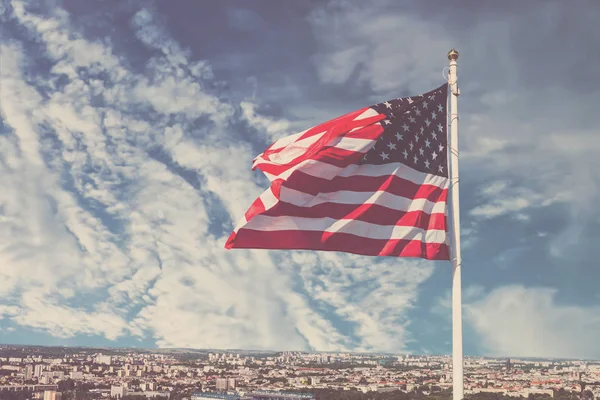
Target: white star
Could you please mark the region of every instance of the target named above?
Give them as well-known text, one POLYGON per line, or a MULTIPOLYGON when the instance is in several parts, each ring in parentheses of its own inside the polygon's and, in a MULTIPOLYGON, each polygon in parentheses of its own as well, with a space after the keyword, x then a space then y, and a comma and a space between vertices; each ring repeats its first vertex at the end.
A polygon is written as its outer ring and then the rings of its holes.
POLYGON ((430 145, 430 142, 427 138, 425 141, 426 148, 427 146, 429 149, 430 145))
POLYGON ((407 100, 409 104, 412 104, 414 101, 413 102, 412 98, 409 97, 407 100))
POLYGON ((439 112, 443 112, 443 106, 440 104, 438 104, 438 110, 439 112))
POLYGON ((440 132, 444 131, 443 130, 443 127, 441 123, 440 122, 437 126, 437 127, 439 131, 440 132))
POLYGON ((432 160, 433 160, 435 161, 438 155, 436 154, 438 153, 432 152, 432 160))
POLYGON ((444 146, 440 144, 438 147, 438 148, 440 152, 443 151, 444 147, 444 146))
POLYGON ((363 160, 367 160, 367 155, 366 153, 363 157, 363 160))
POLYGON ((383 103, 386 107, 391 109, 392 108, 391 103, 390 103, 387 101, 386 101, 383 103))
POLYGON ((428 170, 430 167, 430 162, 426 159, 424 163, 425 163, 425 166, 428 170))
POLYGON ((413 142, 410 142, 409 144, 411 152, 413 150, 414 146, 413 142))
POLYGON ((387 147, 391 150, 395 150, 396 148, 396 144, 391 142, 387 144, 387 147))
POLYGON ((424 150, 425 149, 421 148, 419 150, 420 155, 424 155, 424 150))
POLYGON ((424 109, 428 108, 428 104, 427 101, 424 101, 422 104, 424 109))
POLYGON ((415 165, 418 161, 418 157, 415 155, 413 158, 415 165))
POLYGON ((402 126, 402 128, 403 128, 405 132, 409 130, 409 126, 404 123, 402 126))
POLYGON ((415 110, 416 115, 420 116, 421 114, 421 112, 418 108, 416 109, 415 110))
POLYGON ((427 126, 430 126, 431 122, 429 119, 426 119, 425 122, 427 126))
POLYGON ((431 100, 433 100, 435 96, 432 94, 433 95, 429 95, 428 98, 431 100))
POLYGON ((410 116, 409 119, 411 123, 414 123, 416 121, 414 117, 410 116))
POLYGON ((439 173, 443 173, 443 166, 441 165, 439 165, 438 168, 439 173))
POLYGON ((433 140, 436 140, 437 138, 437 133, 434 131, 432 131, 431 134, 433 140))
POLYGON ((386 153, 382 151, 382 153, 380 153, 380 156, 382 157, 382 161, 383 160, 389 159, 389 155, 386 153))
POLYGON ((395 135, 396 139, 399 141, 403 139, 403 135, 398 132, 395 135))
POLYGON ((432 119, 436 119, 437 115, 435 111, 431 114, 432 119))
POLYGON ((387 119, 383 121, 385 122, 384 123, 387 125, 391 124, 391 121, 387 119))
POLYGON ((419 138, 419 137, 416 133, 415 136, 415 142, 417 142, 418 144, 419 138))
POLYGON ((420 130, 420 131, 421 136, 424 132, 424 129, 421 125, 420 130))
POLYGON ((395 117, 394 113, 390 113, 389 115, 391 118, 395 118, 395 117))
POLYGON ((408 155, 408 151, 407 153, 406 149, 401 153, 403 154, 405 159, 407 159, 408 155))

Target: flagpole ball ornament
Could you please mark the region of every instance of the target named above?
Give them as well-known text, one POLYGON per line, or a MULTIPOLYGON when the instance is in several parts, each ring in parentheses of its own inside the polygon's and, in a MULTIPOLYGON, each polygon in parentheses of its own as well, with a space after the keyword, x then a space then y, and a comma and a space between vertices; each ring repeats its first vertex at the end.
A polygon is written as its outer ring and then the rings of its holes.
POLYGON ((448 53, 448 59, 452 61, 452 60, 456 61, 459 57, 459 53, 453 47, 448 53))

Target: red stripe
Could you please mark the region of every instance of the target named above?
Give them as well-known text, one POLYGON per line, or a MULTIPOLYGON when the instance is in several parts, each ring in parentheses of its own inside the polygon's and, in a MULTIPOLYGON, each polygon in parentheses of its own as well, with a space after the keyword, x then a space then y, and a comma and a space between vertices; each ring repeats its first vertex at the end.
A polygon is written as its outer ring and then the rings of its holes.
MULTIPOLYGON (((363 157, 363 153, 343 149, 333 146, 325 146, 325 144, 330 143, 335 137, 340 136, 335 132, 329 132, 311 146, 304 154, 294 159, 288 163, 279 165, 266 162, 259 162, 253 168, 253 170, 257 168, 266 173, 274 175, 278 175, 298 164, 309 159, 323 161, 339 167, 345 167, 358 161, 363 157)), ((384 131, 380 124, 373 124, 357 130, 351 133, 348 137, 355 138, 375 139, 384 131)), ((279 149, 267 153, 263 153, 263 157, 268 159, 268 156, 281 150, 279 149)))
MULTIPOLYGON (((344 168, 359 161, 364 155, 363 153, 342 149, 335 147, 328 146, 323 148, 320 152, 312 156, 310 159, 330 164, 337 167, 344 168)), ((266 163, 259 163, 254 166, 254 170, 257 168, 264 172, 277 176, 298 164, 293 162, 291 163, 281 165, 266 163)))
POLYGON ((364 107, 362 109, 350 112, 344 115, 335 118, 331 120, 316 126, 310 129, 301 136, 298 140, 301 140, 315 135, 324 132, 328 131, 337 126, 342 125, 348 122, 352 121, 359 116, 369 109, 369 107, 364 107))
POLYGON ((419 184, 403 179, 396 175, 382 176, 373 177, 369 176, 353 175, 347 177, 341 176, 337 176, 331 179, 322 178, 307 174, 300 170, 292 173, 282 186, 305 193, 315 195, 322 193, 330 193, 340 191, 367 192, 385 191, 389 193, 411 199, 426 199, 433 202, 443 201, 447 201, 447 189, 433 185, 423 184, 419 184))
MULTIPOLYGON (((315 126, 309 129, 293 142, 300 141, 324 132, 327 132, 339 125, 343 126, 345 122, 354 120, 355 118, 359 116, 366 111, 368 107, 362 108, 364 109, 354 111, 321 124, 315 126)), ((263 152, 263 156, 268 159, 270 155, 275 154, 283 150, 286 146, 272 150, 271 151, 271 147, 277 143, 276 141, 263 152)))
POLYGON ((335 233, 311 231, 259 231, 247 229, 240 229, 237 233, 233 233, 227 242, 226 248, 282 249, 328 251, 337 251, 372 256, 418 257, 433 260, 449 260, 449 249, 446 244, 430 243, 424 243, 420 241, 404 240, 371 239, 340 232, 335 233))
POLYGON ((261 198, 259 196, 252 204, 247 211, 246 210, 245 217, 246 221, 248 221, 254 217, 254 216, 264 212, 265 208, 261 198))
MULTIPOLYGON (((362 139, 371 140, 377 140, 383 132, 384 128, 379 124, 370 125, 363 127, 365 128, 355 130, 350 132, 350 131, 344 135, 344 138, 362 139)), ((356 122, 362 122, 362 120, 356 122)))
POLYGON ((323 203, 307 208, 279 201, 275 206, 262 213, 262 215, 272 217, 285 216, 311 218, 330 218, 338 220, 343 219, 347 219, 358 220, 375 224, 387 226, 393 225, 398 226, 412 226, 426 230, 433 229, 446 231, 446 219, 444 213, 440 213, 428 214, 422 211, 412 211, 408 212, 392 209, 376 204, 353 204, 323 203))

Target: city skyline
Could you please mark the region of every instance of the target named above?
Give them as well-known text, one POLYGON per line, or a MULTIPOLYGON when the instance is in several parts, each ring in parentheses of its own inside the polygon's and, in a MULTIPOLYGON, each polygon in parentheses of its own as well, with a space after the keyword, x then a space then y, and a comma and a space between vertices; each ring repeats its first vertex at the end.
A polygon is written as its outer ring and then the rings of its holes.
POLYGON ((596 117, 600 86, 596 67, 600 62, 600 4, 595 0, 506 2, 488 1, 373 2, 367 7, 359 0, 283 1, 106 0, 101 2, 10 0, 0 6, 0 343, 161 348, 225 348, 450 354, 451 350, 451 263, 404 258, 368 257, 332 252, 224 249, 225 241, 253 201, 269 186, 267 177, 251 169, 253 158, 278 139, 372 104, 423 93, 443 85, 448 50, 458 49, 459 107, 464 353, 470 355, 571 358, 600 358, 597 334, 600 330, 600 269, 594 249, 600 234, 600 212, 595 205, 600 196, 600 123, 596 117))
MULTIPOLYGON (((183 348, 129 347, 93 346, 57 346, 34 344, 24 344, 0 343, 0 351, 3 347, 20 348, 18 347, 54 349, 65 348, 71 351, 79 349, 89 351, 107 351, 119 353, 130 351, 135 352, 156 353, 165 352, 163 353, 176 354, 173 352, 187 353, 209 353, 234 354, 249 356, 256 355, 260 355, 264 356, 285 353, 310 354, 346 354, 360 356, 384 356, 437 357, 451 357, 451 353, 428 354, 422 353, 398 352, 367 352, 345 351, 291 350, 236 348, 183 348)), ((465 359, 489 359, 493 360, 504 359, 515 359, 533 361, 579 361, 600 363, 600 359, 588 358, 533 357, 506 354, 496 356, 476 355, 464 354, 465 359)))
MULTIPOLYGON (((30 348, 1 345, 0 350, 0 395, 19 393, 52 399, 71 398, 83 399, 120 398, 127 396, 176 400, 213 399, 246 400, 319 399, 339 398, 336 393, 345 392, 344 398, 360 398, 360 394, 377 394, 383 399, 442 397, 448 399, 452 392, 452 361, 450 356, 373 355, 344 353, 288 352, 253 354, 234 352, 211 351, 195 352, 144 351, 132 349, 108 350, 37 346, 30 348)), ((466 357, 465 362, 465 393, 470 396, 489 393, 500 395, 504 398, 525 397, 532 398, 549 396, 559 399, 580 395, 590 400, 600 397, 600 361, 506 359, 502 358, 466 357)))

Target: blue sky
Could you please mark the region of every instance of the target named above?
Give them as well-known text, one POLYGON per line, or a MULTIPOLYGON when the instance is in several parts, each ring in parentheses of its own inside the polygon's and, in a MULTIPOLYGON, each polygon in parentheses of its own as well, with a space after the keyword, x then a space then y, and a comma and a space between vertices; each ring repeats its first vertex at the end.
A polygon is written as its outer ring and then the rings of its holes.
POLYGON ((222 249, 234 223, 268 184, 264 176, 251 170, 251 159, 276 139, 375 102, 425 92, 442 84, 447 50, 459 49, 460 123, 465 354, 473 355, 600 358, 597 334, 600 330, 600 267, 595 254, 599 238, 600 126, 597 116, 600 83, 597 66, 600 61, 600 5, 595 1, 442 1, 420 2, 381 0, 367 5, 359 1, 73 1, 3 0, 0 11, 0 342, 63 345, 377 351, 421 353, 451 353, 450 264, 411 259, 381 259, 337 253, 247 251, 222 249))

